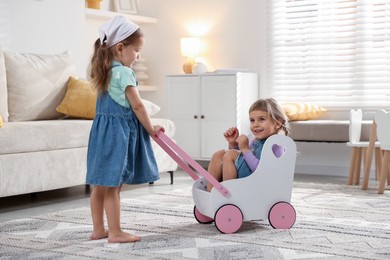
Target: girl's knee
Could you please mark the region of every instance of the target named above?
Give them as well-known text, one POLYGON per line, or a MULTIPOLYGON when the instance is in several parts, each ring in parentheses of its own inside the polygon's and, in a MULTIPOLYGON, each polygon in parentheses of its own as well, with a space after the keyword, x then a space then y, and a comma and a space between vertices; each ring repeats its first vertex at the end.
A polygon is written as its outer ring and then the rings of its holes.
POLYGON ((212 156, 211 160, 214 161, 222 161, 223 156, 224 157, 225 152, 224 150, 220 150, 216 152, 215 152, 212 156))
POLYGON ((234 150, 230 150, 226 152, 223 157, 223 161, 230 161, 234 160, 238 157, 239 153, 238 151, 234 150))
POLYGON ((225 154, 225 150, 218 150, 220 151, 216 151, 213 155, 213 157, 221 157, 225 154))

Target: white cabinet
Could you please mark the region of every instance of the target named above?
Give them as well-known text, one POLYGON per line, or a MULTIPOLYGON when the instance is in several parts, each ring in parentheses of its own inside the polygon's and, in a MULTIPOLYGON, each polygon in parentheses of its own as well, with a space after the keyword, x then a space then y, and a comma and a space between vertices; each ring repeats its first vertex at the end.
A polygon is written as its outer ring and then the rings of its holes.
POLYGON ((182 75, 171 75, 166 77, 167 97, 167 117, 175 123, 176 129, 175 139, 180 147, 190 155, 193 159, 202 160, 209 160, 214 152, 220 149, 227 148, 227 142, 223 136, 223 132, 230 127, 237 126, 241 133, 249 134, 249 115, 248 110, 250 106, 258 97, 258 75, 255 73, 240 73, 224 74, 182 75))

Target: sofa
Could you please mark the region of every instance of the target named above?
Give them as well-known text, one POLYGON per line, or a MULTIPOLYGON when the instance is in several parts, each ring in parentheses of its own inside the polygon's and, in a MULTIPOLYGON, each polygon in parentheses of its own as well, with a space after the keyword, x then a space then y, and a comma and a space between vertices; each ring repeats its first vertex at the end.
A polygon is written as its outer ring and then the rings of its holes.
MULTIPOLYGON (((0 189, 0 197, 39 192, 85 184, 86 168, 86 158, 89 135, 92 122, 91 117, 85 116, 95 108, 93 101, 84 102, 82 94, 85 89, 85 81, 80 80, 75 77, 76 72, 72 54, 68 51, 54 55, 50 54, 42 54, 20 53, 3 50, 0 45, 0 189), (67 113, 66 109, 72 110, 72 102, 81 97, 81 101, 77 100, 79 114, 67 113), (84 90, 77 89, 77 86, 84 86, 84 90), (64 104, 65 100, 70 102, 64 104)), ((170 172, 172 178, 173 171, 177 170, 177 164, 159 147, 153 141, 153 146, 158 164, 159 172, 170 172)), ((162 124, 167 131, 168 136, 173 137, 175 128, 172 122, 165 119, 153 118, 152 123, 157 124, 162 124)), ((151 102, 147 102, 149 115, 154 115, 160 108, 151 102)), ((89 96, 92 89, 88 89, 89 96)))

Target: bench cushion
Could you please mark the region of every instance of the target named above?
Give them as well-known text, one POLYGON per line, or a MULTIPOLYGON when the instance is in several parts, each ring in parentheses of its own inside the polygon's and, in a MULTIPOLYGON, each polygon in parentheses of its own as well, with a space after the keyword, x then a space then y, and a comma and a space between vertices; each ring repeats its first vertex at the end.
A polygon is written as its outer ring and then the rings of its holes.
MULTIPOLYGON (((328 142, 349 142, 349 120, 308 120, 306 121, 290 121, 290 130, 291 128, 290 136, 293 140, 298 141, 305 141, 328 142)), ((368 141, 369 139, 370 132, 372 121, 363 121, 362 126, 361 141, 368 141)))

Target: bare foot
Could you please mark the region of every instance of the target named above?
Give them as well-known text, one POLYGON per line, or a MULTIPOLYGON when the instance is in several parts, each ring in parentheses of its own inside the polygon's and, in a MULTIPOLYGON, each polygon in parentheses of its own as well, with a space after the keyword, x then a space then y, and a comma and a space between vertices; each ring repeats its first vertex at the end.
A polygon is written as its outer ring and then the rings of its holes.
POLYGON ((109 237, 108 236, 108 230, 103 230, 101 231, 93 231, 90 237, 91 240, 97 240, 105 238, 109 237))
POLYGON ((135 236, 137 235, 132 235, 132 234, 121 231, 120 233, 113 235, 109 235, 108 238, 108 243, 123 243, 136 242, 141 240, 141 237, 135 236))

